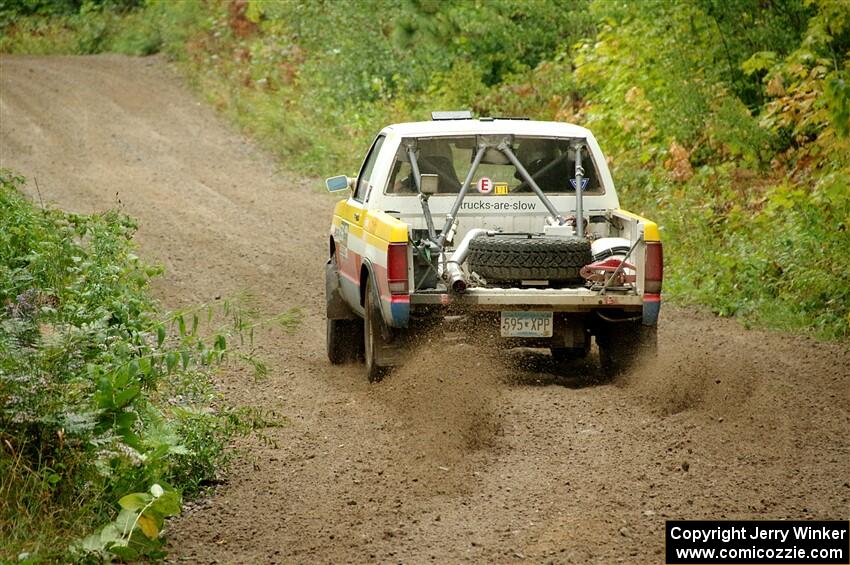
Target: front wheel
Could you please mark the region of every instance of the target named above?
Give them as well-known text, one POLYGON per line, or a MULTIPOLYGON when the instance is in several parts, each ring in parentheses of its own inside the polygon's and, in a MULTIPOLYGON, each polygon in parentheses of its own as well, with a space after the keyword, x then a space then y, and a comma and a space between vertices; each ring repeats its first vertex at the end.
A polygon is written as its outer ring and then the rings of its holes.
POLYGON ((384 363, 384 351, 388 345, 388 340, 384 337, 387 333, 375 295, 374 287, 370 278, 366 287, 365 302, 364 337, 365 361, 367 376, 370 382, 380 382, 388 371, 390 367, 384 363))

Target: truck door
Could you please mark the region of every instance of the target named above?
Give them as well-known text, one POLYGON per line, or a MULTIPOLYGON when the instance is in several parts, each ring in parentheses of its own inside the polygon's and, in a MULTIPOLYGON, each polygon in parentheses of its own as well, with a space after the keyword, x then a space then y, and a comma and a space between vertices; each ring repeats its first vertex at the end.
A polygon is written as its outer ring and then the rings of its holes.
POLYGON ((372 186, 372 177, 375 163, 385 138, 382 134, 373 143, 357 177, 354 194, 350 197, 341 211, 341 220, 339 233, 334 236, 337 250, 337 259, 342 279, 341 289, 345 300, 359 311, 360 294, 359 296, 360 271, 366 250, 366 243, 363 228, 365 220, 366 205, 365 200, 372 186))

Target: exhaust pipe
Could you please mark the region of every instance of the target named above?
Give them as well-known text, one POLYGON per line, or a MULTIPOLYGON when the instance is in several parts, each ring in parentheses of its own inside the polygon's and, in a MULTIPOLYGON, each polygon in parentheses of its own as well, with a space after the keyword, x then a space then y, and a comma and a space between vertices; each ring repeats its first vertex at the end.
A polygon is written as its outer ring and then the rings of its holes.
POLYGON ((470 241, 479 235, 492 234, 496 233, 482 228, 473 228, 464 237, 445 264, 445 270, 444 275, 447 279, 449 288, 454 292, 459 294, 465 292, 467 286, 467 282, 460 267, 465 260, 468 253, 470 241))

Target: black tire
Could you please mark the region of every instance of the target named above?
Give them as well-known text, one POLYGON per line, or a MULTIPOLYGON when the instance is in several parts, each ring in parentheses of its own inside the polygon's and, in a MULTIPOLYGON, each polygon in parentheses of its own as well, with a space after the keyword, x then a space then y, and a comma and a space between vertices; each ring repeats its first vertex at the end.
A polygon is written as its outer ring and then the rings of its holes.
POLYGON ((390 367, 381 364, 382 350, 387 344, 384 335, 384 323, 377 304, 373 284, 370 278, 367 282, 365 293, 365 303, 364 308, 365 312, 364 329, 364 355, 367 377, 370 382, 380 382, 388 372, 390 367))
POLYGON ((326 339, 328 358, 332 364, 341 364, 356 361, 359 356, 363 339, 363 320, 359 319, 352 320, 342 319, 327 319, 326 339))
POLYGON ((573 282, 582 280, 579 273, 582 267, 592 262, 591 246, 587 239, 576 237, 569 238, 536 236, 478 236, 470 242, 467 262, 468 268, 488 280, 497 281, 532 280, 566 281, 573 282))
POLYGON ((657 326, 644 326, 639 321, 629 322, 607 322, 600 326, 597 332, 596 339, 599 350, 603 378, 611 379, 632 369, 640 361, 653 358, 657 355, 657 326))

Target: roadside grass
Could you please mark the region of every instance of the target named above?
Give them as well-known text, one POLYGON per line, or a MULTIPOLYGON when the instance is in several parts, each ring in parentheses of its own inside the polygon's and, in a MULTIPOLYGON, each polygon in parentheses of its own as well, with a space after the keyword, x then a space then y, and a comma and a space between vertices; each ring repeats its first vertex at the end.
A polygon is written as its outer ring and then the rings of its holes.
POLYGON ((92 54, 108 51, 130 55, 148 55, 158 52, 163 45, 158 31, 150 25, 150 21, 140 12, 115 13, 110 11, 84 10, 78 14, 40 18, 19 18, 7 26, 0 40, 0 52, 40 55, 57 54, 69 55, 92 54))
POLYGON ((291 311, 267 320, 258 320, 249 302, 239 297, 181 312, 163 313, 149 294, 149 282, 163 271, 139 259, 132 238, 136 226, 132 219, 114 211, 84 216, 36 206, 19 192, 27 181, 5 169, 0 172, 0 339, 0 561, 46 562, 95 561, 161 556, 163 519, 179 512, 182 496, 195 496, 222 478, 233 452, 227 448, 232 438, 282 424, 278 416, 247 408, 231 408, 224 403, 211 381, 217 367, 227 363, 248 362, 262 375, 266 367, 253 355, 253 330, 260 323, 277 323, 291 330, 298 325, 298 313, 291 311))

